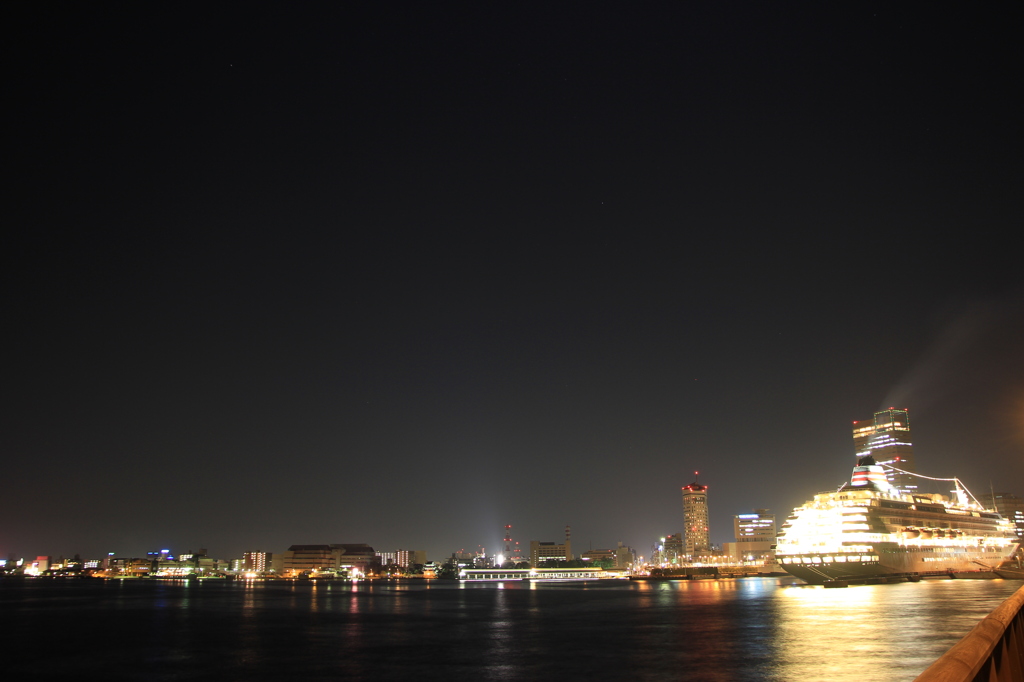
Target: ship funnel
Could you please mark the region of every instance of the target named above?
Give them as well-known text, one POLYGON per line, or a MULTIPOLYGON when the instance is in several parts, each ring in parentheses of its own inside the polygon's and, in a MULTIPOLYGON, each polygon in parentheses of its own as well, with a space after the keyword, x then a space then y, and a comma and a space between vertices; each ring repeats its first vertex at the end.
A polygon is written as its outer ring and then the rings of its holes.
POLYGON ((851 486, 855 488, 868 489, 883 492, 895 492, 895 490, 888 480, 882 466, 876 464, 874 458, 867 456, 859 459, 858 464, 853 470, 851 486))

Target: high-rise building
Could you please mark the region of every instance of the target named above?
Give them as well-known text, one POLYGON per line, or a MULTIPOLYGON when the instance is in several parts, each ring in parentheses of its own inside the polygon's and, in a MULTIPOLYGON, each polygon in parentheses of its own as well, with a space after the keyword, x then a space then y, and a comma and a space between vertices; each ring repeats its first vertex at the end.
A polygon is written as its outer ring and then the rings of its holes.
POLYGON ((709 520, 707 498, 708 486, 699 483, 695 478, 694 482, 682 488, 682 492, 684 527, 683 540, 685 554, 691 558, 710 552, 709 529, 709 520))
MULTIPOLYGON (((854 421, 852 431, 856 458, 860 458, 869 455, 879 464, 889 466, 912 473, 916 473, 908 410, 891 407, 875 413, 872 420, 854 421)), ((895 487, 907 492, 917 491, 917 485, 914 477, 886 469, 888 480, 895 487)))

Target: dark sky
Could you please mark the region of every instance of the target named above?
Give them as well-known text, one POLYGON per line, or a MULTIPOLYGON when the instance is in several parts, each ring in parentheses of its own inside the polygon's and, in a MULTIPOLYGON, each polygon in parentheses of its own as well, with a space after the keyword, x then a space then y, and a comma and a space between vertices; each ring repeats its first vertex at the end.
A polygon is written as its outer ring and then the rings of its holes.
POLYGON ((850 423, 888 405, 910 408, 919 471, 1024 495, 1024 322, 1022 69, 1016 24, 997 7, 891 6, 861 2, 838 6, 751 3, 561 4, 338 3, 266 6, 23 4, 8 16, 8 180, 5 186, 5 344, 1 556, 135 554, 167 547, 231 558, 247 550, 283 551, 292 543, 368 542, 379 550, 424 549, 438 561, 458 548, 498 550, 503 523, 521 540, 558 540, 569 523, 577 551, 626 543, 646 555, 656 537, 682 530, 681 488, 697 471, 709 488, 713 542, 731 541, 731 515, 766 506, 779 514, 848 478, 853 459, 850 423))

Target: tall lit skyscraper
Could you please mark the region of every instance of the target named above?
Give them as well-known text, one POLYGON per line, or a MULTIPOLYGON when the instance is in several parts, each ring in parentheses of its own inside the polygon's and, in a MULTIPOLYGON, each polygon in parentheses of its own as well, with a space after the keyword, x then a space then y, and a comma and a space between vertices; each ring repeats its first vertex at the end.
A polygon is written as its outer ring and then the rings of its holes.
MULTIPOLYGON (((869 455, 873 457, 877 463, 891 466, 912 473, 916 473, 909 421, 908 409, 890 408, 875 413, 873 419, 853 422, 852 434, 857 458, 869 455)), ((918 489, 914 477, 886 470, 891 485, 908 492, 912 492, 918 489)))
POLYGON ((701 554, 705 554, 710 550, 707 493, 708 486, 699 483, 695 478, 694 482, 682 488, 684 527, 683 537, 685 554, 692 558, 701 554))

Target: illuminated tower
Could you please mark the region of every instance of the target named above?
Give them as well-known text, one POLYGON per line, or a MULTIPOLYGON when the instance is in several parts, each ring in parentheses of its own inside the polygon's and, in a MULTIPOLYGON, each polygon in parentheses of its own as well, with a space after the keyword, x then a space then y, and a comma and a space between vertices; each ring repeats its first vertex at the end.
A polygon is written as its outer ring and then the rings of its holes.
MULTIPOLYGON (((891 408, 874 413, 873 420, 853 421, 852 434, 857 458, 869 455, 879 464, 892 466, 916 474, 911 436, 908 410, 891 408)), ((887 470, 888 479, 893 486, 908 492, 914 492, 917 488, 914 477, 892 472, 887 470)))
POLYGON ((504 547, 502 556, 504 561, 513 561, 512 552, 512 541, 511 532, 512 524, 507 524, 503 527, 504 531, 504 547))
POLYGON ((696 478, 699 472, 695 472, 695 482, 682 487, 684 527, 683 537, 685 554, 692 558, 701 554, 705 554, 710 550, 707 493, 708 486, 700 484, 696 478))

